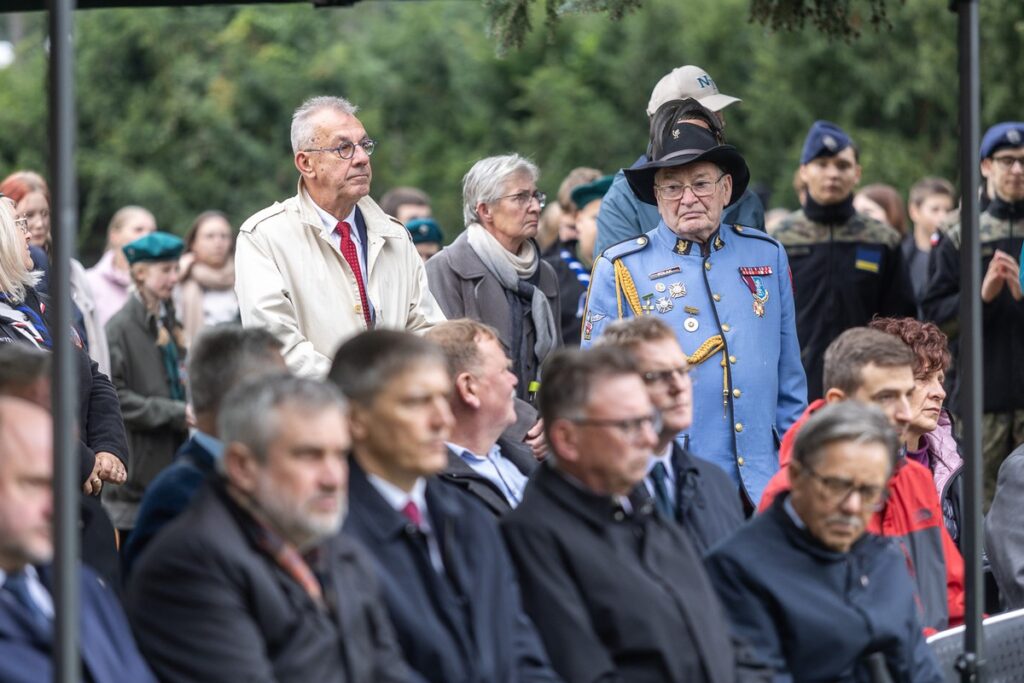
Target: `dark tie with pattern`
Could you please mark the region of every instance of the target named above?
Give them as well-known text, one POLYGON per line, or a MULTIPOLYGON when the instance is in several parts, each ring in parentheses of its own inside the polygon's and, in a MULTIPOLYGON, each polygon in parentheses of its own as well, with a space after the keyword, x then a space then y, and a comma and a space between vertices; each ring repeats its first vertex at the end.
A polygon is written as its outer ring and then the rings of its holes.
POLYGON ((650 472, 650 476, 653 484, 655 504, 660 513, 667 519, 672 520, 675 516, 671 498, 669 492, 668 474, 665 465, 661 462, 657 462, 650 472))
POLYGON ((335 233, 339 235, 341 241, 339 247, 342 254, 350 266, 357 282, 360 299, 360 311, 364 318, 368 330, 372 327, 370 312, 362 273, 356 245, 352 238, 350 225, 345 221, 341 221, 336 226, 335 233))

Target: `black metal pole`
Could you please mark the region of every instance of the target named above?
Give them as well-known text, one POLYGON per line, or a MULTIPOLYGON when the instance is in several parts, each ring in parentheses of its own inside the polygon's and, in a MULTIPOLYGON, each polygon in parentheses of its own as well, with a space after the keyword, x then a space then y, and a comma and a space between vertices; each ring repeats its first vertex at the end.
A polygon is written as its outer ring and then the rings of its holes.
POLYGON ((77 379, 73 355, 70 273, 70 261, 74 254, 77 229, 77 203, 74 160, 75 138, 75 103, 72 41, 74 0, 49 0, 49 127, 53 246, 50 276, 53 352, 52 404, 54 419, 55 580, 53 588, 55 611, 54 682, 59 683, 78 683, 81 679, 78 639, 79 610, 78 579, 79 536, 78 527, 79 485, 77 477, 78 443, 75 434, 77 379))
POLYGON ((960 92, 959 111, 960 143, 961 214, 960 381, 960 401, 964 434, 962 445, 967 456, 965 484, 964 518, 962 532, 965 567, 966 600, 964 653, 958 663, 961 679, 965 683, 984 680, 982 616, 984 604, 984 583, 982 575, 983 534, 982 523, 982 400, 981 259, 979 235, 979 128, 980 106, 979 59, 979 0, 957 0, 960 92))

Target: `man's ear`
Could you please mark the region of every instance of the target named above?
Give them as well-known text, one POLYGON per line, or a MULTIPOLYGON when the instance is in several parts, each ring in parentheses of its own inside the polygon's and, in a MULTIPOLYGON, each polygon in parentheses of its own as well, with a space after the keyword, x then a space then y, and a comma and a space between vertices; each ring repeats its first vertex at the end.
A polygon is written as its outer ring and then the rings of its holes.
POLYGON ((559 460, 567 462, 574 462, 578 461, 580 453, 578 446, 578 429, 568 420, 563 418, 556 420, 546 427, 547 439, 552 451, 556 454, 559 460))
POLYGON ((732 194, 733 183, 733 179, 730 174, 726 174, 722 179, 722 183, 725 189, 725 195, 727 203, 732 194))
POLYGON ((257 461, 254 453, 245 445, 237 442, 233 442, 225 445, 223 456, 224 472, 228 480, 239 489, 250 494, 255 491, 260 466, 257 461))
POLYGON ((300 151, 294 155, 294 164, 299 173, 306 178, 310 178, 315 177, 315 170, 314 170, 311 162, 312 158, 308 153, 300 151))
POLYGON ((992 163, 993 163, 991 158, 986 158, 981 161, 980 169, 982 176, 987 179, 990 177, 992 170, 992 163))
POLYGON ((470 407, 476 409, 480 408, 480 399, 476 391, 476 379, 469 372, 462 372, 455 378, 454 387, 459 399, 465 404, 470 407))
POLYGON ((367 424, 370 418, 365 408, 353 402, 349 402, 348 421, 351 436, 353 442, 363 442, 368 438, 369 431, 367 424))
POLYGON ((842 390, 833 387, 828 389, 825 393, 824 398, 827 404, 838 403, 847 400, 848 396, 842 390))

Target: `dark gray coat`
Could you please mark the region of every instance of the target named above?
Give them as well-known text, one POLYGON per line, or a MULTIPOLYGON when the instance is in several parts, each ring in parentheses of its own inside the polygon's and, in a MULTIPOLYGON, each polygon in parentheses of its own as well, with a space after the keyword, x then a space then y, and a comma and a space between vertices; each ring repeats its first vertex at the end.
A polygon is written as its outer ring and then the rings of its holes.
MULTIPOLYGON (((528 316, 524 317, 521 309, 513 309, 506 291, 486 267, 469 244, 467 235, 464 231, 453 243, 427 262, 426 269, 431 292, 448 319, 468 318, 482 322, 497 329, 500 341, 507 354, 513 361, 518 379, 517 396, 522 399, 528 399, 529 383, 538 378, 540 362, 532 351, 536 337, 532 321, 528 316), (514 337, 515 322, 512 315, 520 316, 523 342, 517 346, 514 337)), ((548 263, 541 259, 532 283, 539 288, 547 297, 558 331, 560 318, 560 307, 557 275, 548 263)))
POLYGON ((1024 527, 1021 522, 1024 505, 1024 446, 1020 446, 1005 459, 999 470, 995 495, 988 514, 985 519, 985 546, 992 570, 1005 606, 1009 609, 1018 609, 1024 607, 1024 527))
POLYGON ((419 681, 405 664, 377 590, 376 578, 369 558, 357 542, 341 533, 319 546, 324 561, 321 573, 325 602, 335 607, 331 613, 319 607, 299 584, 257 545, 251 532, 252 519, 231 500, 216 479, 210 479, 187 510, 162 530, 139 559, 126 596, 126 609, 141 651, 163 683, 242 681, 250 683, 396 683, 400 681, 419 681))

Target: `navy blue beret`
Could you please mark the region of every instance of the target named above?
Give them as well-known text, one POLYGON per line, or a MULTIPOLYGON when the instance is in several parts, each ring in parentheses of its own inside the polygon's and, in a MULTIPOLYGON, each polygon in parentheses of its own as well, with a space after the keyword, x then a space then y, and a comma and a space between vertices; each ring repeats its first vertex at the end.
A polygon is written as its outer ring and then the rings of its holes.
POLYGON ((427 217, 423 218, 417 218, 409 221, 406 226, 412 237, 414 244, 429 243, 443 243, 443 237, 442 232, 438 224, 433 218, 427 217))
POLYGON ((980 150, 980 158, 984 159, 990 157, 998 150, 1005 147, 1019 147, 1024 146, 1024 122, 1001 122, 988 129, 982 138, 980 150))
POLYGON ((852 145, 852 139, 837 125, 828 121, 818 120, 813 123, 805 140, 801 156, 801 165, 806 164, 813 160, 823 156, 833 156, 852 145))

